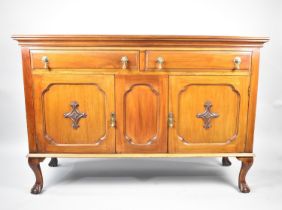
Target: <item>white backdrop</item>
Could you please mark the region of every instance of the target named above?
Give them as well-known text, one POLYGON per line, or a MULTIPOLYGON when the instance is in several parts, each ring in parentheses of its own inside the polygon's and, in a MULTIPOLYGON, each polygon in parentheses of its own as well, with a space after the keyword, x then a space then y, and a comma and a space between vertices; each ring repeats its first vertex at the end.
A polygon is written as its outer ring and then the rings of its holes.
MULTIPOLYGON (((257 112, 255 140, 255 152, 262 157, 266 158, 268 154, 272 154, 274 159, 269 161, 277 161, 275 166, 281 167, 282 153, 281 149, 282 145, 282 26, 282 0, 238 0, 234 1, 220 0, 196 0, 192 1, 184 0, 157 1, 149 0, 136 1, 130 0, 102 0, 98 1, 88 0, 77 1, 73 0, 0 0, 0 117, 0 145, 2 150, 14 156, 17 151, 21 154, 27 153, 27 139, 21 63, 20 49, 15 41, 11 40, 11 35, 16 34, 149 34, 216 35, 261 36, 269 36, 270 40, 261 51, 260 73, 257 112)), ((21 173, 33 179, 32 175, 24 166, 21 173)), ((3 164, 5 159, 4 153, 0 153, 3 164)), ((10 177, 9 170, 5 175, 10 177)), ((126 207, 123 209, 135 209, 126 207)))

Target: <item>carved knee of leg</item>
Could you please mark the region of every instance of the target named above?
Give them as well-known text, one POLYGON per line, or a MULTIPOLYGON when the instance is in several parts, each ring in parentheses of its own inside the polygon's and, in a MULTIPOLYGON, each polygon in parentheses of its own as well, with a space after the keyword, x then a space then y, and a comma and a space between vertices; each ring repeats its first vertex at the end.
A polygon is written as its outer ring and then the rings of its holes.
POLYGON ((43 158, 28 158, 28 162, 30 167, 34 173, 36 179, 35 183, 31 189, 31 193, 33 194, 37 194, 41 193, 43 186, 43 179, 41 170, 40 166, 40 162, 41 162, 45 159, 43 158))
POLYGON ((239 188, 242 193, 249 193, 250 191, 250 189, 246 181, 246 176, 253 163, 253 157, 238 157, 238 158, 242 163, 240 172, 239 177, 238 184, 239 188))

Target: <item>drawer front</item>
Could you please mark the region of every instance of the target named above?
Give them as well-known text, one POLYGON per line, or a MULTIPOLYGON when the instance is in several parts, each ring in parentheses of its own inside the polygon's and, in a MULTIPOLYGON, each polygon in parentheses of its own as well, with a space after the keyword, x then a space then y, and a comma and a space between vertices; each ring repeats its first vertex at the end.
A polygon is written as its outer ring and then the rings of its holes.
POLYGON ((64 50, 31 50, 31 63, 33 69, 47 69, 51 70, 54 69, 121 69, 126 67, 128 69, 138 69, 139 65, 139 51, 106 51, 102 50, 96 51, 86 51, 64 50), (121 59, 125 59, 123 63, 121 59))
POLYGON ((243 70, 245 71, 250 69, 251 61, 251 52, 221 51, 146 51, 146 70, 171 70, 173 71, 189 69, 194 70, 230 70, 243 70))

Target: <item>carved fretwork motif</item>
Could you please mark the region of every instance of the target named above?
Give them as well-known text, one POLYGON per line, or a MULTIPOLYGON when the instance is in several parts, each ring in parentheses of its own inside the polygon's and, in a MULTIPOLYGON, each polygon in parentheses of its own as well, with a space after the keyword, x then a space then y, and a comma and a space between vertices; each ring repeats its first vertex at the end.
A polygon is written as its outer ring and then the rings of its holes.
POLYGON ((215 113, 212 113, 211 111, 212 103, 210 101, 206 101, 204 105, 205 109, 205 111, 203 113, 199 114, 196 115, 197 118, 202 118, 204 122, 203 128, 204 127, 205 129, 209 129, 211 126, 211 119, 219 117, 219 114, 215 113))
POLYGON ((72 126, 75 130, 76 129, 80 126, 78 124, 81 118, 85 118, 87 117, 86 113, 82 113, 77 110, 77 109, 79 105, 76 101, 72 101, 74 102, 71 102, 70 106, 72 107, 72 111, 68 113, 65 113, 64 116, 66 118, 68 118, 72 120, 72 126))

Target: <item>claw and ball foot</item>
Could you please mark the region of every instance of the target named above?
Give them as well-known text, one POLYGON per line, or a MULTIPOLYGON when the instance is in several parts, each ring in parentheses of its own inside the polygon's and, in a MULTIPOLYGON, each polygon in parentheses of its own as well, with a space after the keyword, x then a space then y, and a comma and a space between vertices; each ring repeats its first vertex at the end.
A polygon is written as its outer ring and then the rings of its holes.
POLYGON ((58 165, 58 159, 56 158, 51 158, 51 159, 48 165, 51 167, 57 167, 58 165))
POLYGON ((28 158, 28 162, 30 167, 34 173, 36 179, 35 183, 31 189, 31 193, 33 194, 37 194, 41 193, 43 186, 43 179, 41 170, 40 166, 40 162, 41 162, 45 159, 43 158, 28 158))
POLYGON ((242 193, 249 193, 250 191, 250 189, 245 179, 247 174, 253 163, 253 157, 238 157, 236 158, 242 162, 240 173, 239 176, 238 184, 239 188, 242 193))
POLYGON ((222 157, 222 165, 225 166, 230 166, 232 164, 228 157, 222 157))

